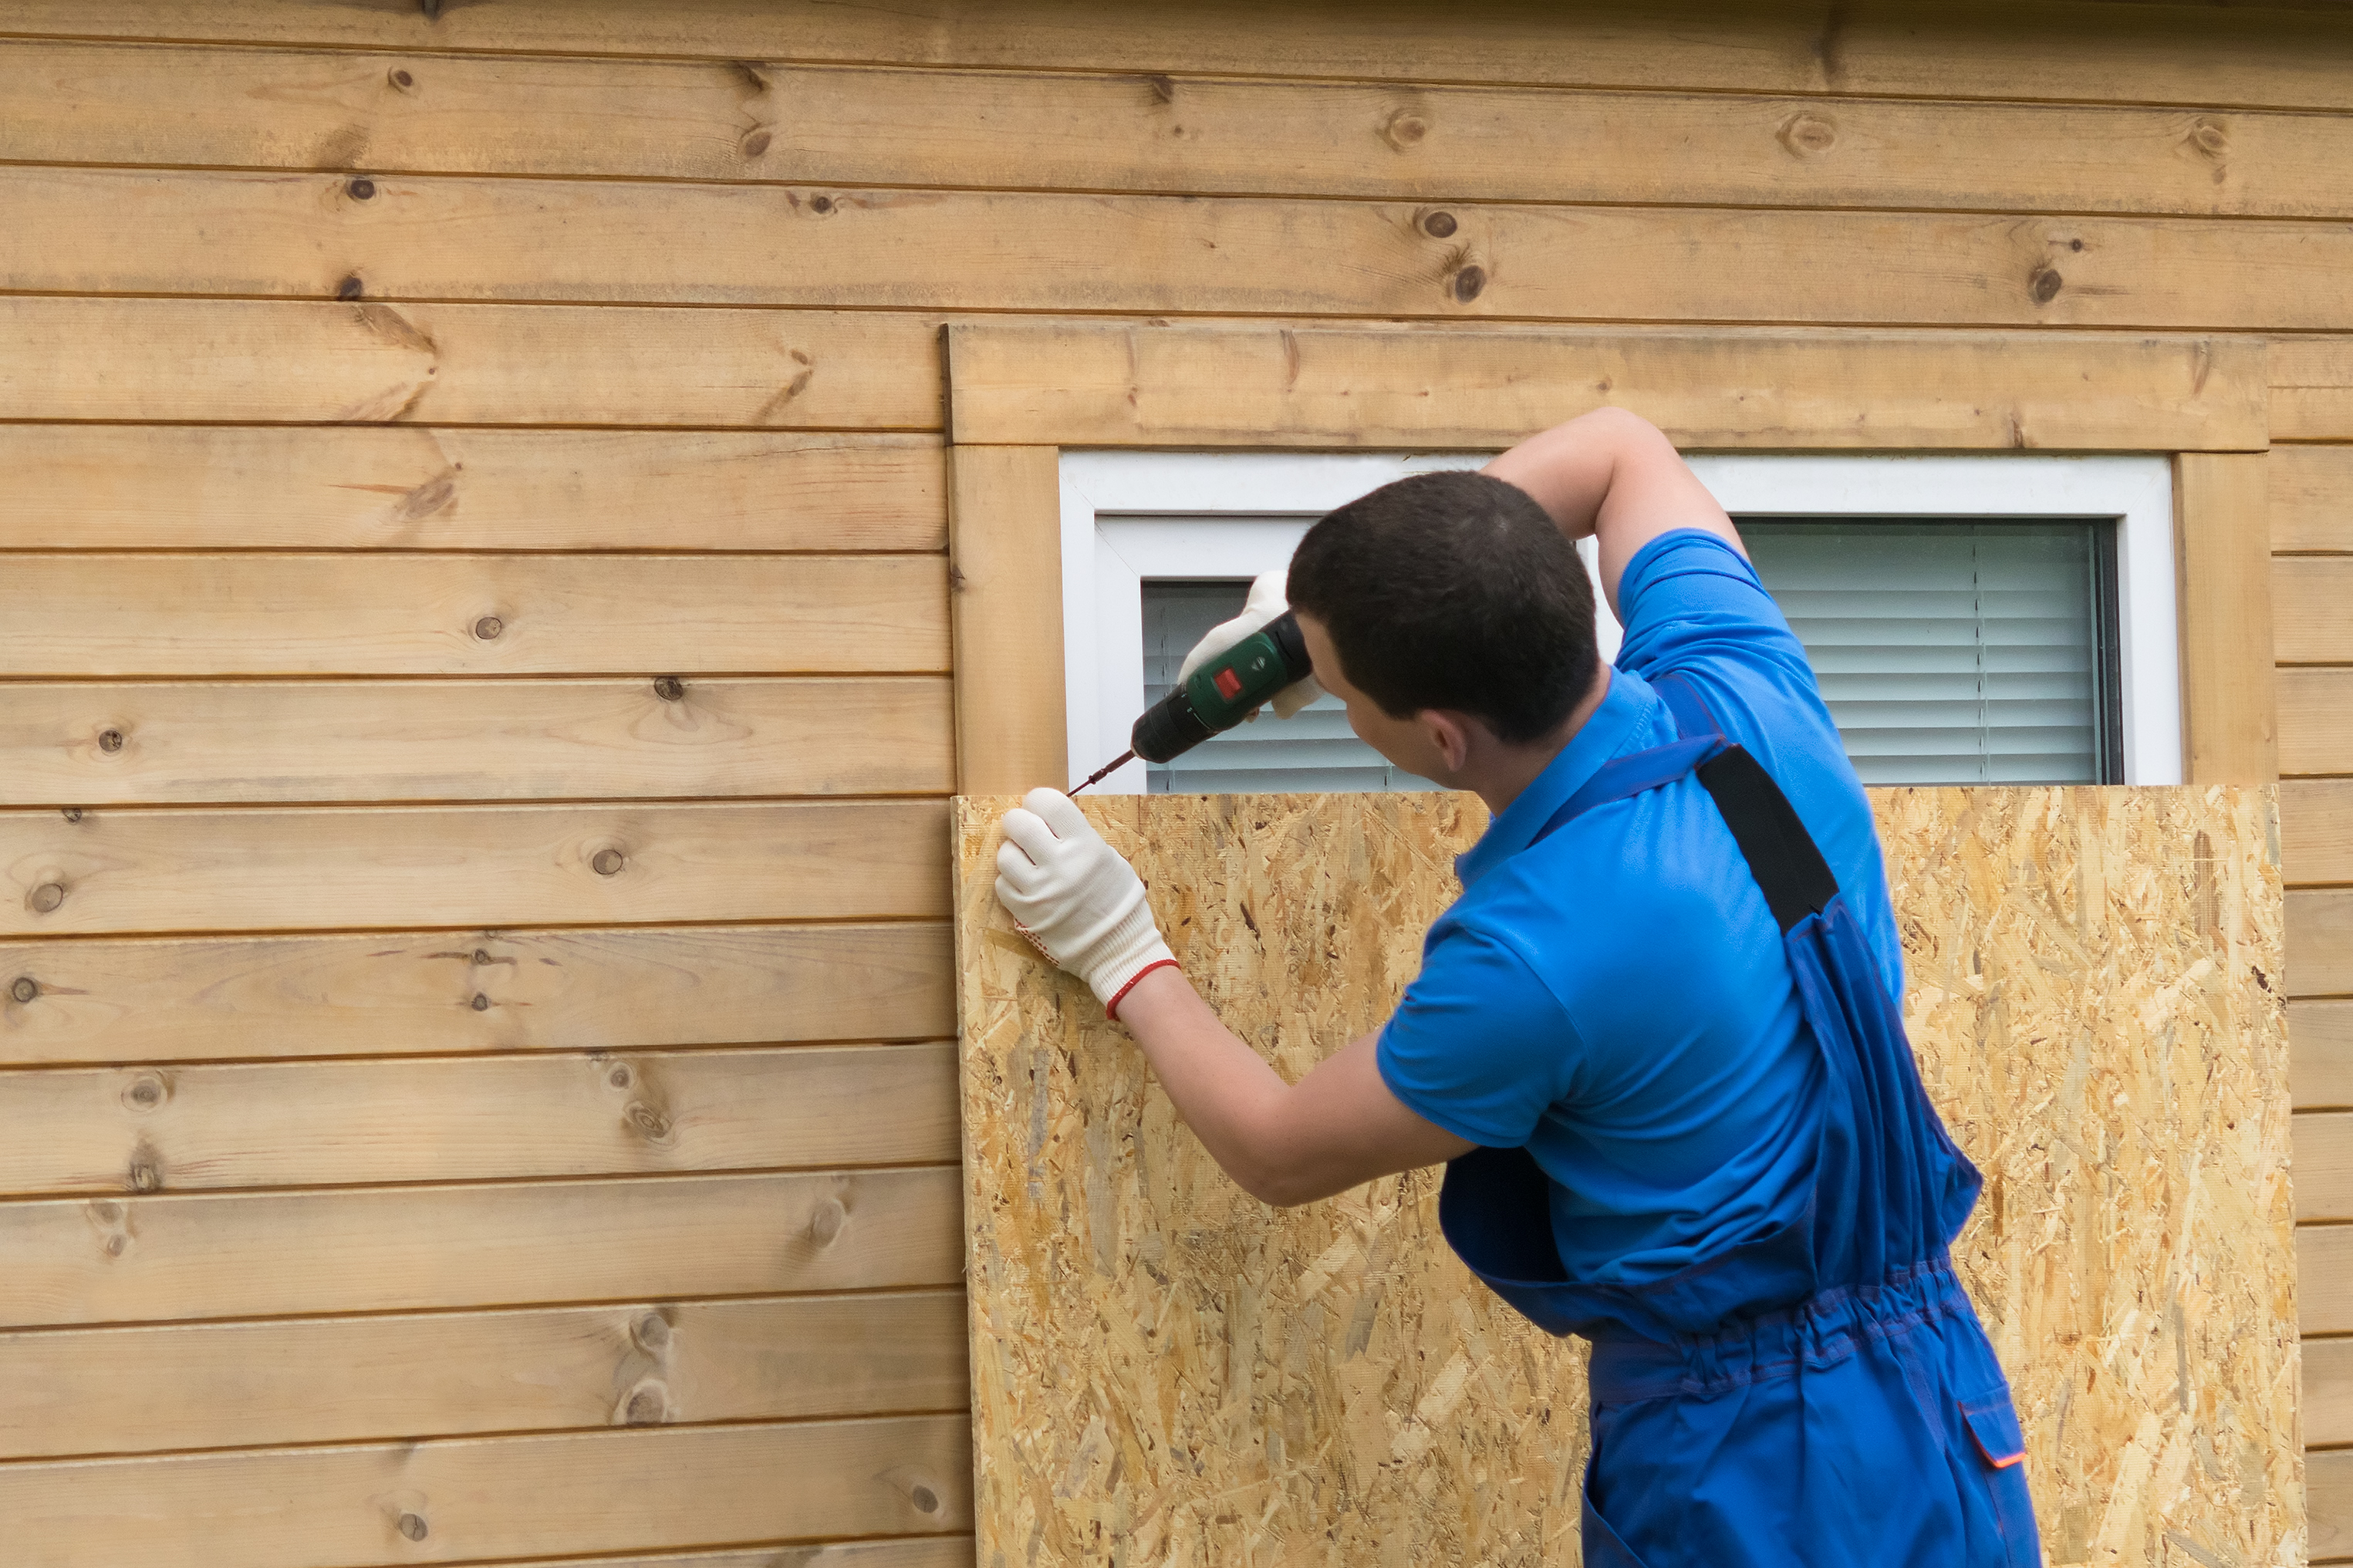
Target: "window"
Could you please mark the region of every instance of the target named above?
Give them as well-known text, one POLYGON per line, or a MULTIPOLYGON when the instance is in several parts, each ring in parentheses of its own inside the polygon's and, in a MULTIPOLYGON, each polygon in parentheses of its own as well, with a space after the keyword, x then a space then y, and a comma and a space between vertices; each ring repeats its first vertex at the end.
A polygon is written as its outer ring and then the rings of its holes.
MULTIPOLYGON (((1858 770, 1868 783, 2177 782, 2181 777, 2169 466, 2160 458, 1696 458, 1693 467, 1738 521, 1763 577, 1804 641, 1858 770)), ((1162 692, 1199 632, 1236 612, 1251 576, 1281 566, 1314 518, 1367 489, 1416 471, 1476 466, 1483 458, 1071 453, 1062 458, 1062 552, 1070 759, 1073 782, 1124 749, 1133 718, 1162 692)), ((1208 742, 1165 769, 1130 763, 1095 787, 1106 791, 1423 788, 1350 735, 1336 703, 1325 702, 1282 726, 1264 720, 1208 742)), ((1615 657, 1619 630, 1603 609, 1603 657, 1615 657)))

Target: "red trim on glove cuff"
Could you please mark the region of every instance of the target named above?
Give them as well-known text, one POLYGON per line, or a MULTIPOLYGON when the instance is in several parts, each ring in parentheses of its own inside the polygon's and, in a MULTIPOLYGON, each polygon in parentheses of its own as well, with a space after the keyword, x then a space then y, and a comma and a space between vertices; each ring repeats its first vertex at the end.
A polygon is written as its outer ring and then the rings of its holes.
POLYGON ((1106 1004, 1106 1016, 1108 1020, 1117 1022, 1117 1006, 1145 976, 1162 967, 1179 967, 1173 957, 1155 961, 1141 969, 1124 984, 1106 1004))

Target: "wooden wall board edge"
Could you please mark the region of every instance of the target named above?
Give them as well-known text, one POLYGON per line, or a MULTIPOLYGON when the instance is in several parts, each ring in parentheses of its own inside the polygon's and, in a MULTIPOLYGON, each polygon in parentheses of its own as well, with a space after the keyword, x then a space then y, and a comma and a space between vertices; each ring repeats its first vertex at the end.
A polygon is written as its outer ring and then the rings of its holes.
POLYGON ((2262 7, 2003 2, 1925 10, 1880 0, 1839 6, 1815 0, 1729 12, 1696 0, 1588 8, 1491 7, 1441 23, 1411 5, 1314 5, 1273 11, 1240 0, 1104 26, 1101 11, 1043 0, 1013 5, 932 3, 852 15, 812 0, 763 7, 725 5, 451 7, 255 7, 224 0, 174 5, 166 0, 16 0, 5 31, 16 36, 409 50, 659 57, 720 62, 776 60, 1029 69, 1040 66, 1129 74, 1230 74, 1409 83, 1456 80, 1535 85, 2173 103, 2201 109, 2242 105, 2353 108, 2353 44, 2341 19, 2298 3, 2262 7))
POLYGON ((2353 335, 2289 333, 2271 339, 2269 367, 2272 394, 2272 427, 2275 440, 2306 442, 2353 442, 2353 335))
MULTIPOLYGON (((409 319, 409 301, 807 307, 839 311, 1213 313, 1327 319, 1723 321, 1773 324, 2250 332, 2337 330, 2345 319, 2337 279, 2353 262, 2353 226, 2312 220, 2084 216, 1684 206, 1450 204, 1443 237, 1415 202, 760 186, 476 176, 375 176, 363 201, 346 174, 113 170, 15 165, 6 172, 13 224, 0 229, 0 277, 37 294, 156 294, 332 300, 359 289, 370 303, 344 309, 409 319), (648 239, 692 232, 691 247, 648 239)), ((377 372, 413 388, 389 413, 433 408, 429 345, 389 336, 377 372)))
POLYGON ((2310 1536, 2310 1562, 2315 1564, 2353 1561, 2353 1448, 2315 1450, 2306 1455, 2306 1476, 2310 1536))
POLYGON ((602 1177, 563 1181, 13 1201, 0 1205, 0 1255, 10 1258, 10 1289, 0 1304, 0 1327, 21 1328, 810 1292, 950 1285, 962 1279, 961 1184, 957 1166, 952 1164, 818 1173, 602 1177))
POLYGON ((953 790, 953 689, 947 677, 692 677, 665 674, 648 679, 481 679, 12 682, 0 689, 0 807, 529 801, 938 795, 953 790))
POLYGON ((2287 887, 2353 884, 2353 779, 2301 779, 2284 782, 2280 787, 2280 826, 2284 870, 2287 887))
POLYGON ((12 1394, 0 1406, 0 1461, 380 1440, 416 1434, 448 1436, 939 1411, 960 1407, 967 1394, 965 1300, 960 1288, 905 1291, 632 1302, 600 1305, 0 1332, 0 1357, 12 1394))
POLYGON ((961 1533, 970 1530, 969 1429, 963 1415, 929 1415, 511 1436, 461 1437, 327 1448, 261 1449, 147 1458, 23 1462, 0 1467, 0 1507, 11 1520, 11 1568, 58 1568, 88 1563, 94 1544, 111 1561, 171 1563, 198 1568, 361 1568, 391 1562, 449 1563, 471 1559, 727 1545, 761 1538, 961 1533))
POLYGON ((950 426, 957 445, 1377 447, 1486 449, 1593 407, 1614 404, 1646 415, 1684 447, 1794 450, 2262 450, 2267 443, 2263 342, 2237 337, 2061 333, 1831 331, 1781 329, 1511 328, 1139 324, 1089 321, 959 321, 948 325, 950 426))
POLYGON ((2287 995, 2297 998, 2353 998, 2353 889, 2290 889, 2285 893, 2285 926, 2287 958, 2287 995))
POLYGON ((2277 780, 2278 765, 2266 455, 2183 451, 2175 459, 2175 500, 2185 777, 2191 784, 2262 784, 2277 780))
MULTIPOLYGON (((2353 445, 2299 445, 2274 446, 2270 485, 2272 548, 2278 552, 2353 552, 2353 445)), ((2353 437, 2353 424, 2348 424, 2347 434, 2353 437)))
POLYGON ((951 446, 951 614, 954 639, 957 787, 960 793, 1017 793, 1040 784, 1065 788, 1071 782, 1066 736, 1059 459, 1055 447, 951 446))
POLYGON ((2353 1111, 2297 1111, 2293 1120, 2294 1193, 2298 1223, 2353 1221, 2353 1111))
POLYGON ((494 806, 146 807, 121 811, 0 811, 0 935, 19 936, 416 927, 448 922, 484 926, 937 917, 946 914, 945 802, 935 797, 815 802, 494 806))
POLYGON ((2301 1344, 2301 1368, 2303 1379, 2302 1413, 2306 1447, 2353 1445, 2353 1338, 2306 1336, 2301 1344))
POLYGON ((2296 1226, 2295 1237, 2299 1331, 2302 1335, 2353 1333, 2353 1224, 2308 1223, 2296 1226))
POLYGON ((0 420, 360 425, 617 426, 923 432, 939 429, 936 314, 780 310, 353 301, 0 295, 0 337, 11 349, 0 370, 0 420))
POLYGON ((2274 651, 2280 664, 2353 666, 2353 617, 2347 616, 2346 606, 2353 598, 2353 554, 2272 555, 2266 563, 2272 584, 2274 651))
POLYGON ((110 1066, 228 1058, 250 1060, 643 1048, 838 1040, 942 1038, 955 1034, 951 931, 944 919, 914 921, 554 929, 513 928, 323 934, 0 941, 0 1066, 110 1066))
POLYGON ((2282 775, 2353 776, 2353 667, 2287 666, 2275 672, 2282 775))
POLYGON ((2168 108, 1570 89, 1171 78, 1166 98, 1122 73, 762 63, 756 94, 740 73, 680 60, 415 54, 0 39, 0 92, 14 163, 217 169, 555 176, 1135 194, 1385 197, 1432 201, 1532 200, 2084 214, 2348 217, 2353 201, 2328 172, 2353 161, 2353 119, 2253 111, 2190 116, 2168 108))
POLYGON ((0 1069, 0 1126, 44 1129, 41 1137, 0 1142, 0 1196, 148 1193, 917 1164, 958 1159, 954 1047, 935 1042, 638 1052, 550 1052, 480 1057, 233 1064, 156 1068, 0 1069))
POLYGON ((2298 1110, 2353 1110, 2353 999, 2293 1000, 2287 1009, 2292 1046, 2289 1068, 2294 1103, 2298 1110))
POLYGON ((0 550, 188 549, 739 552, 939 552, 945 546, 944 460, 936 436, 765 431, 503 430, 490 427, 0 425, 0 464, 12 484, 0 550))

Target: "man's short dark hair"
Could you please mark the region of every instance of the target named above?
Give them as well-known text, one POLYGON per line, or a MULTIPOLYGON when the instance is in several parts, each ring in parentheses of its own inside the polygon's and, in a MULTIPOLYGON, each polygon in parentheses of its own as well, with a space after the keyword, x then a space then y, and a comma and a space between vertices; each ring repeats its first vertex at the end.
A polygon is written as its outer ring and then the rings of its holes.
POLYGON ((1446 471, 1418 475, 1384 486, 1329 513, 1312 527, 1293 554, 1288 579, 1289 602, 1325 627, 1348 680, 1395 718, 1434 708, 1476 715, 1506 742, 1531 742, 1556 729, 1591 689, 1599 667, 1592 584, 1576 549, 1537 503, 1518 487, 1482 473, 1446 471))

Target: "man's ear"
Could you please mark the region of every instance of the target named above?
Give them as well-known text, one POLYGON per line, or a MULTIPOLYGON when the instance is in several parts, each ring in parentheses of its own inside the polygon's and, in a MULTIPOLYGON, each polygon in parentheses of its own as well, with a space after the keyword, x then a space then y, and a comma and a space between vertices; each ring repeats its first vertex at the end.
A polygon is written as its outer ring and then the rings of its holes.
POLYGON ((1435 749, 1444 760, 1448 774, 1459 774, 1471 758, 1472 737, 1464 716, 1449 710, 1430 709, 1419 710, 1416 719, 1435 749))

